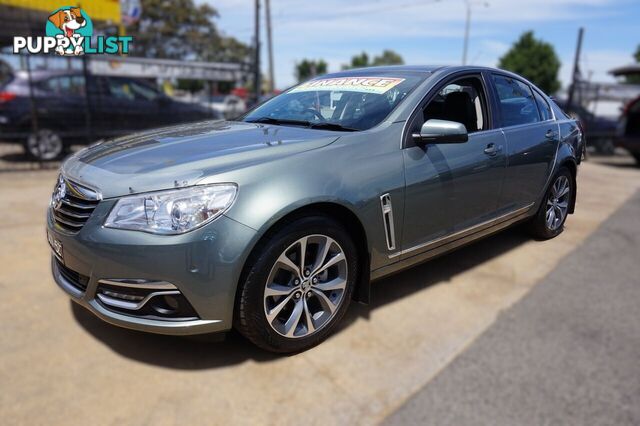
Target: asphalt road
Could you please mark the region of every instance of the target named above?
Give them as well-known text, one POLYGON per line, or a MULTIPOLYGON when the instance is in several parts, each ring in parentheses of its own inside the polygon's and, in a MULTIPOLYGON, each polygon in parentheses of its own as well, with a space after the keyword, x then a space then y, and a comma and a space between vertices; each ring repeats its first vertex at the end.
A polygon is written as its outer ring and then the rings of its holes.
MULTIPOLYGON (((373 284, 371 305, 352 305, 340 329, 319 347, 294 356, 276 356, 260 351, 235 334, 224 342, 169 337, 135 332, 110 326, 71 302, 51 280, 49 248, 45 238, 45 212, 56 176, 56 171, 2 173, 0 189, 0 286, 0 421, 2 425, 205 424, 376 424, 392 413, 465 354, 475 340, 502 319, 500 315, 532 291, 573 252, 640 189, 640 170, 627 158, 605 166, 589 160, 580 167, 578 206, 562 235, 550 241, 536 242, 515 228, 373 284)), ((591 380, 605 381, 596 374, 564 388, 577 401, 594 393, 587 385, 591 380)), ((639 375, 618 359, 626 352, 620 350, 603 369, 603 374, 618 367, 621 375, 639 375)), ((548 329, 563 327, 563 322, 548 321, 548 329)), ((636 307, 620 307, 631 317, 636 307)), ((538 395, 534 383, 528 393, 538 395)), ((635 242, 626 251, 638 251, 635 242)), ((482 382, 471 382, 464 386, 480 386, 482 382)), ((626 342, 632 347, 633 335, 626 342)))
POLYGON ((490 425, 548 424, 603 425, 640 425, 640 191, 607 221, 580 247, 562 261, 549 275, 518 303, 503 313, 493 325, 433 380, 386 420, 385 424, 490 425))

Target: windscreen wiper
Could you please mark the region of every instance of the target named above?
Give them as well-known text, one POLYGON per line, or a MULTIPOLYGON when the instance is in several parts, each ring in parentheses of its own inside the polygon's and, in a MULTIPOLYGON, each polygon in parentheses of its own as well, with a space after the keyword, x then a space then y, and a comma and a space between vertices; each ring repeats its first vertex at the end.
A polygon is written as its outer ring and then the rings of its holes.
POLYGON ((361 129, 352 128, 340 125, 341 124, 326 122, 321 122, 315 123, 307 121, 302 120, 284 119, 279 119, 271 117, 262 117, 260 118, 251 120, 247 120, 246 122, 278 125, 289 125, 302 126, 317 129, 333 130, 338 131, 346 131, 351 132, 358 131, 361 129))
POLYGON ((331 130, 340 131, 351 132, 360 131, 360 129, 353 128, 340 125, 341 124, 326 122, 321 122, 317 123, 310 123, 309 126, 310 128, 319 129, 331 130))
POLYGON ((276 125, 292 125, 309 127, 311 123, 307 121, 299 120, 284 119, 280 119, 269 117, 261 117, 261 118, 250 120, 246 120, 246 122, 253 123, 271 124, 276 125))

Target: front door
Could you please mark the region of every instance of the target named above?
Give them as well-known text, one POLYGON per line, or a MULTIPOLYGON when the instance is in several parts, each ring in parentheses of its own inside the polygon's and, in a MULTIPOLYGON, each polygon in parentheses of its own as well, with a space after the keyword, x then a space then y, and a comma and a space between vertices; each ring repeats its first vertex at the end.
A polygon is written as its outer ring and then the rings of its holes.
POLYGON ((500 129, 493 129, 489 119, 487 98, 484 82, 479 74, 459 78, 445 85, 423 109, 421 114, 411 122, 410 128, 415 134, 426 120, 439 119, 460 122, 468 129, 469 139, 466 143, 452 144, 430 144, 425 147, 411 146, 404 149, 404 158, 406 179, 405 214, 403 237, 403 256, 408 257, 433 248, 441 241, 454 234, 477 226, 495 217, 504 177, 506 164, 504 136, 500 129))

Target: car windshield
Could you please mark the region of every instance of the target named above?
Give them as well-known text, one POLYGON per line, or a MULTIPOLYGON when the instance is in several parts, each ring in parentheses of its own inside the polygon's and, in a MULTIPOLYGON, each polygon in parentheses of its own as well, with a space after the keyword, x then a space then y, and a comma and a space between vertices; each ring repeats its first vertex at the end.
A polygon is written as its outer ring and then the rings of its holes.
POLYGON ((362 76, 352 76, 331 75, 315 79, 299 85, 259 106, 242 117, 242 121, 287 125, 297 125, 341 131, 357 131, 371 128, 383 121, 390 113, 426 76, 413 73, 389 73, 379 72, 374 74, 370 71, 362 76))

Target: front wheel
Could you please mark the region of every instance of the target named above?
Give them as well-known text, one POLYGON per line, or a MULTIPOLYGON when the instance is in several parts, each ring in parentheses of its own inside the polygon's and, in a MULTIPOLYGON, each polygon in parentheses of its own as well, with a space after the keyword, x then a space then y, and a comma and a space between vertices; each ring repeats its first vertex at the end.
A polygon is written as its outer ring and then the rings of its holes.
POLYGON ((248 272, 240 290, 236 311, 235 325, 238 331, 258 346, 269 351, 284 353, 297 352, 311 348, 329 336, 348 308, 358 272, 357 251, 349 235, 341 225, 326 217, 315 216, 298 219, 286 225, 268 237, 248 262, 248 272))
POLYGON ((528 227, 531 234, 535 237, 541 239, 549 239, 558 235, 563 231, 565 222, 569 211, 569 207, 575 195, 575 186, 572 174, 566 167, 562 167, 554 177, 551 184, 546 192, 536 216, 531 219, 528 227))

